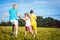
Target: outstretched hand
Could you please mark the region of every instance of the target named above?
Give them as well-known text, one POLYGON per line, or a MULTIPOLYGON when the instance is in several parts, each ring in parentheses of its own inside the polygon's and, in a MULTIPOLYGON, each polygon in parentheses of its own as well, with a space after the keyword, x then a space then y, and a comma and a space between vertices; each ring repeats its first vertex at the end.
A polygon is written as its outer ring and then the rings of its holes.
POLYGON ((2 16, 1 20, 4 21, 4 18, 2 16))

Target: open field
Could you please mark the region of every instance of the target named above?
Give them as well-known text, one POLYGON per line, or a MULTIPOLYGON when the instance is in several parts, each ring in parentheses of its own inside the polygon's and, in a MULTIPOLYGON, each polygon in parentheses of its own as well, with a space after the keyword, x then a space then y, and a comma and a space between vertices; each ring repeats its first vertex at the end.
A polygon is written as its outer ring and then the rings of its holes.
POLYGON ((60 28, 46 28, 38 27, 37 29, 38 33, 36 37, 34 38, 33 39, 32 35, 28 32, 26 36, 24 38, 24 29, 25 31, 24 27, 19 27, 19 29, 18 38, 12 37, 11 33, 12 31, 12 27, 8 26, 10 27, 3 26, 5 27, 1 26, 0 27, 0 40, 60 40, 60 28))

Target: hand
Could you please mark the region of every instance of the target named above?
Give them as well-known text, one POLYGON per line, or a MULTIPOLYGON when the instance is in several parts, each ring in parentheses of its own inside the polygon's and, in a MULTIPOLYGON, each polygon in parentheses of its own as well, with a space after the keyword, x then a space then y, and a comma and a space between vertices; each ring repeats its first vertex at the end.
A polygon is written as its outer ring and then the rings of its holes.
POLYGON ((4 18, 2 16, 1 20, 4 21, 4 18))
POLYGON ((18 15, 19 19, 21 19, 20 15, 19 17, 18 15))

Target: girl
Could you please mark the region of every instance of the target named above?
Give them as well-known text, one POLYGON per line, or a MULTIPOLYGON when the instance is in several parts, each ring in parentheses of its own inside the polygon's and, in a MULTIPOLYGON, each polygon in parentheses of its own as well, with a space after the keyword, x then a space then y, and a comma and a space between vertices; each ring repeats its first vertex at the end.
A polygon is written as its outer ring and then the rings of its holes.
POLYGON ((30 12, 31 23, 34 33, 34 38, 35 36, 36 34, 37 36, 37 28, 36 17, 32 9, 30 12))
POLYGON ((25 13, 25 18, 21 18, 26 21, 24 22, 26 23, 25 26, 25 36, 26 34, 29 29, 29 32, 33 35, 32 29, 30 21, 30 18, 28 13, 25 13))

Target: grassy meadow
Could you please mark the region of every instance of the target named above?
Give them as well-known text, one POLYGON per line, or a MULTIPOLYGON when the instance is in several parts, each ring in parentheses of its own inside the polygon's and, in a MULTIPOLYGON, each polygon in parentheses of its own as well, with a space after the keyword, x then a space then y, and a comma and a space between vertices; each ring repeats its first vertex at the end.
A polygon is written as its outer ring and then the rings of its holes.
POLYGON ((0 26, 0 40, 60 40, 60 28, 48 28, 38 27, 37 30, 38 33, 34 39, 31 34, 28 32, 26 36, 24 38, 24 29, 25 31, 24 27, 19 27, 18 33, 19 31, 18 36, 18 38, 16 38, 11 35, 12 31, 12 27, 8 26, 7 27, 5 26, 0 26))

